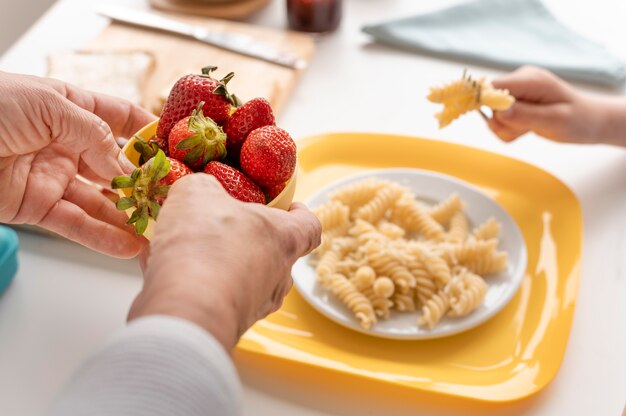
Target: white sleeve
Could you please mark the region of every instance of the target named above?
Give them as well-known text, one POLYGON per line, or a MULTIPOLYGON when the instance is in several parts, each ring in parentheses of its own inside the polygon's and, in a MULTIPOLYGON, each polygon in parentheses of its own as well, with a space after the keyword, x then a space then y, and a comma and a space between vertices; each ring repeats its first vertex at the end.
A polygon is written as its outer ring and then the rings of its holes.
POLYGON ((241 389, 235 368, 229 356, 220 344, 209 334, 201 328, 185 320, 163 316, 151 316, 135 320, 117 334, 93 356, 85 362, 62 391, 49 414, 55 416, 208 416, 216 415, 223 416, 239 415, 241 411, 241 389))

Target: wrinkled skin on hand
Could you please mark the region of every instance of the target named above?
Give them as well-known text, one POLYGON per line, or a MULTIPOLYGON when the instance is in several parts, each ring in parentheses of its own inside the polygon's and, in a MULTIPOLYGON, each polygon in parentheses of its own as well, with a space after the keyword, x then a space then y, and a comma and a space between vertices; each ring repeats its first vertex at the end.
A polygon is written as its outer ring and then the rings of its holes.
POLYGON ((145 274, 144 286, 131 308, 129 320, 148 315, 161 314, 180 317, 200 325, 217 338, 227 350, 232 349, 238 339, 253 323, 279 308, 292 283, 290 272, 295 261, 319 245, 321 236, 321 225, 315 216, 302 204, 293 204, 288 212, 258 204, 241 202, 229 196, 212 176, 201 173, 185 176, 173 185, 161 210, 150 247, 150 254, 144 258, 145 274))
POLYGON ((127 218, 124 213, 116 210, 114 204, 93 187, 77 179, 76 174, 105 185, 115 176, 130 172, 133 168, 116 144, 115 137, 129 137, 155 117, 150 113, 121 99, 85 91, 56 80, 10 74, 0 72, 0 189, 4 190, 0 204, 0 222, 37 225, 66 237, 90 248, 116 257, 134 257, 143 245, 142 239, 134 235, 131 228, 124 225, 127 218))

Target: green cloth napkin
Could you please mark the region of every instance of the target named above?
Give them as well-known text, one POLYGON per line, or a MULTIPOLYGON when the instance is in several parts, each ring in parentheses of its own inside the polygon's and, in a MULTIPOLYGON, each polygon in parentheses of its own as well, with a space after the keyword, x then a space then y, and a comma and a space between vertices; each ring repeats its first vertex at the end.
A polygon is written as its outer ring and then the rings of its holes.
POLYGON ((601 46, 575 33, 558 22, 539 0, 477 0, 432 13, 365 27, 361 30, 383 43, 409 49, 422 53, 479 64, 494 66, 504 69, 513 69, 526 63, 543 67, 569 80, 588 82, 618 87, 626 78, 625 64, 601 46))

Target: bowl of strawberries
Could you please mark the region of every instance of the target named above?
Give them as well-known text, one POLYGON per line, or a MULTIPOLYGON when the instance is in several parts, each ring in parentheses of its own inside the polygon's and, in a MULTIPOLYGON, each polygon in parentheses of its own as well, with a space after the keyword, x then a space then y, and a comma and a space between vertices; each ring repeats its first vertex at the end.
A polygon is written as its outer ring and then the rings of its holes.
POLYGON ((227 84, 235 74, 231 73, 218 80, 210 75, 217 67, 209 66, 202 69, 202 73, 183 76, 173 86, 159 118, 136 133, 123 149, 126 156, 137 167, 131 175, 115 177, 112 181, 112 187, 118 191, 120 197, 116 208, 127 211, 129 217, 128 224, 134 224, 136 233, 150 239, 161 207, 172 184, 182 177, 195 172, 203 172, 214 176, 231 196, 244 202, 265 204, 270 207, 288 210, 295 192, 297 155, 295 142, 286 131, 276 126, 275 119, 270 104, 264 98, 256 98, 244 103, 228 91, 227 84))

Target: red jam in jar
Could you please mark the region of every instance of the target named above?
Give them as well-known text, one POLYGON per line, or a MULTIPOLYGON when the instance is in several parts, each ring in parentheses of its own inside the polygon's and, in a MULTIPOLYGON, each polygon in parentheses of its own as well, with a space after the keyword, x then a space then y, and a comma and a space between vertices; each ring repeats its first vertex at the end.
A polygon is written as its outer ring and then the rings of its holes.
POLYGON ((290 29, 306 32, 321 33, 330 32, 334 30, 338 27, 341 20, 342 8, 342 0, 287 0, 287 12, 290 29))

